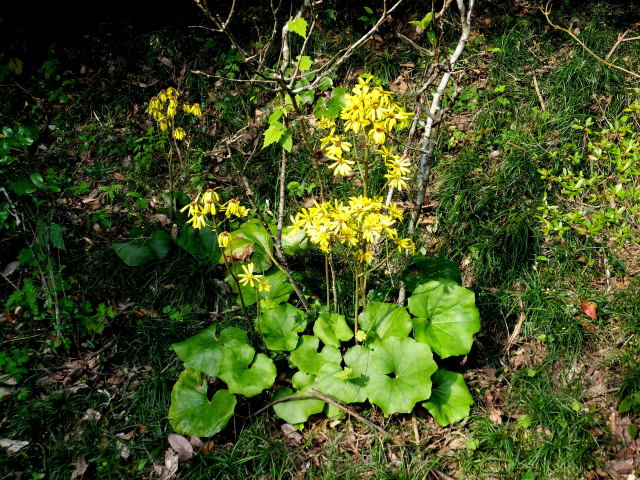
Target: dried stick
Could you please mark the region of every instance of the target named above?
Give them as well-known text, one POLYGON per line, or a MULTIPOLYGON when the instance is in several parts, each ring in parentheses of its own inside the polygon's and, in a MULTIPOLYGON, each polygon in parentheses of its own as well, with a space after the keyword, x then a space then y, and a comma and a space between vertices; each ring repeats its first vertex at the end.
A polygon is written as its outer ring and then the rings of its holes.
POLYGON ((277 243, 277 239, 271 230, 268 224, 259 210, 252 191, 248 181, 244 175, 240 175, 243 187, 250 203, 255 213, 274 245, 278 262, 272 257, 271 259, 276 265, 288 278, 305 311, 309 311, 309 305, 298 283, 290 271, 280 244, 277 243))
POLYGON ((371 428, 377 430, 381 435, 386 436, 387 432, 381 427, 368 420, 353 410, 330 397, 312 389, 311 393, 304 393, 285 396, 273 401, 261 408, 252 415, 255 416, 267 410, 277 404, 287 401, 305 399, 317 399, 325 402, 340 409, 347 414, 355 418, 371 428))
POLYGON ((279 194, 278 211, 277 232, 275 242, 276 250, 281 250, 282 246, 282 233, 284 222, 284 211, 286 195, 285 184, 286 176, 287 160, 286 151, 282 148, 281 160, 279 174, 279 194))
POLYGON ((433 138, 434 131, 437 127, 434 122, 441 107, 440 105, 442 97, 451 77, 454 68, 467 43, 471 28, 471 21, 475 0, 469 0, 468 9, 463 0, 457 0, 457 4, 460 12, 460 19, 462 31, 457 45, 453 53, 449 59, 449 68, 444 74, 435 93, 433 94, 431 106, 422 139, 422 153, 420 157, 418 178, 417 193, 414 207, 408 229, 409 235, 413 235, 418 221, 419 213, 423 203, 425 194, 425 186, 429 171, 429 161, 432 155, 434 144, 433 138))
POLYGON ((537 81, 537 77, 533 74, 533 84, 541 106, 542 111, 546 111, 546 106, 543 98, 537 81))
POLYGON ((609 62, 607 60, 600 57, 591 50, 572 32, 568 29, 553 23, 550 18, 550 1, 541 11, 545 17, 547 22, 552 28, 565 32, 570 36, 588 53, 601 63, 609 67, 631 75, 636 78, 640 78, 640 74, 629 70, 609 62))
MULTIPOLYGON (((472 16, 475 0, 469 0, 468 7, 463 0, 456 0, 460 15, 461 33, 457 46, 449 58, 448 68, 444 73, 436 91, 432 97, 432 101, 422 138, 422 152, 420 156, 415 203, 412 211, 408 229, 408 236, 414 235, 425 195, 426 183, 430 169, 429 162, 432 156, 437 135, 439 114, 441 109, 441 99, 450 80, 455 66, 467 43, 471 29, 472 16)), ((400 286, 397 303, 403 306, 406 295, 406 285, 402 282, 400 286)))
POLYGON ((370 38, 389 17, 390 14, 401 4, 403 0, 399 0, 391 7, 387 9, 387 5, 385 0, 382 15, 369 31, 358 40, 335 55, 323 65, 317 69, 309 72, 318 76, 310 85, 292 90, 292 94, 315 89, 323 80, 326 77, 343 63, 363 44, 370 38))
POLYGON ((619 34, 617 39, 615 43, 612 47, 608 54, 607 54, 604 59, 608 61, 620 44, 627 41, 631 41, 640 40, 640 36, 630 37, 627 38, 626 36, 630 31, 631 30, 627 30, 621 34, 619 34))

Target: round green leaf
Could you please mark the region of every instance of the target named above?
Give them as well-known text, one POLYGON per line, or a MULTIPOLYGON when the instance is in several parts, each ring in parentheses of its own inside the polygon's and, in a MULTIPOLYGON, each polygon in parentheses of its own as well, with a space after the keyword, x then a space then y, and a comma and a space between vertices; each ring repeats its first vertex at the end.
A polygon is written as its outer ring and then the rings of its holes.
POLYGON ((456 422, 468 416, 470 411, 470 407, 473 403, 473 399, 461 374, 442 369, 438 369, 434 374, 431 379, 434 385, 431 396, 428 401, 421 404, 433 415, 439 426, 446 426, 456 422))
POLYGON ((420 342, 428 344, 440 357, 445 358, 456 355, 466 355, 471 349, 474 334, 480 330, 480 318, 478 310, 475 304, 475 297, 473 292, 449 281, 441 281, 435 280, 419 285, 408 300, 409 311, 418 318, 413 319, 414 338, 420 342))
POLYGON ((276 368, 272 360, 264 354, 255 355, 255 350, 251 346, 244 344, 227 346, 224 350, 223 350, 218 377, 225 382, 230 392, 241 394, 247 397, 252 397, 259 394, 265 389, 269 388, 273 385, 277 373, 276 368))
POLYGON ((308 237, 303 229, 296 230, 289 226, 284 228, 281 239, 283 252, 287 255, 293 255, 302 252, 308 248, 308 237))
POLYGON ((329 345, 324 346, 321 352, 318 351, 320 341, 316 336, 303 335, 301 344, 291 353, 290 358, 291 363, 303 372, 311 374, 317 374, 325 363, 340 363, 342 359, 340 352, 337 348, 329 345))
POLYGON ((366 401, 367 395, 365 388, 367 379, 349 367, 341 368, 339 364, 333 363, 328 363, 322 366, 318 374, 313 388, 343 403, 349 404, 354 403, 358 403, 366 401))
POLYGON ((225 328, 220 334, 219 338, 216 337, 216 325, 211 326, 186 340, 172 345, 172 347, 180 359, 184 364, 185 368, 202 372, 212 377, 217 377, 219 373, 220 364, 223 352, 226 347, 237 345, 246 345, 248 341, 247 334, 244 330, 234 327, 225 328))
POLYGON ((370 402, 380 407, 386 416, 395 413, 409 413, 417 402, 428 399, 431 394, 431 376, 437 369, 431 350, 428 345, 417 342, 410 338, 389 337, 375 345, 370 355, 367 372, 370 380, 365 388, 370 402))
POLYGON ((227 390, 218 390, 210 402, 207 397, 207 383, 202 374, 189 370, 184 370, 172 390, 171 399, 171 404, 168 417, 172 426, 176 432, 201 437, 211 437, 223 429, 233 415, 236 403, 235 397, 227 390))
POLYGON ((360 328, 365 331, 368 345, 377 343, 381 340, 392 336, 399 337, 408 337, 412 327, 411 318, 404 308, 395 304, 378 302, 372 302, 363 310, 359 317, 360 328))
POLYGON ((306 322, 304 313, 292 305, 288 304, 278 305, 263 311, 256 321, 256 330, 261 334, 268 349, 278 351, 291 351, 296 348, 298 341, 298 332, 302 332, 306 327, 306 322))
POLYGON ((344 316, 327 310, 325 309, 319 316, 317 320, 315 321, 313 329, 315 335, 321 339, 324 344, 339 347, 342 341, 349 341, 354 335, 352 330, 347 324, 344 316))
MULTIPOLYGON (((273 408, 277 416, 282 419, 291 424, 305 423, 310 416, 322 412, 325 404, 324 401, 317 399, 292 399, 281 403, 275 404, 273 408)), ((282 388, 275 392, 273 399, 276 400, 280 398, 294 394, 293 390, 286 388, 282 388)))
MULTIPOLYGON (((269 291, 258 292, 261 299, 269 299, 277 304, 286 302, 293 291, 291 284, 287 276, 278 269, 264 276, 264 280, 268 282, 271 287, 269 291)), ((247 286, 240 285, 241 290, 244 302, 247 307, 255 304, 257 292, 256 288, 246 285, 247 286)), ((230 275, 227 280, 233 288, 235 282, 230 275)), ((236 301, 238 305, 242 305, 239 295, 236 301)))

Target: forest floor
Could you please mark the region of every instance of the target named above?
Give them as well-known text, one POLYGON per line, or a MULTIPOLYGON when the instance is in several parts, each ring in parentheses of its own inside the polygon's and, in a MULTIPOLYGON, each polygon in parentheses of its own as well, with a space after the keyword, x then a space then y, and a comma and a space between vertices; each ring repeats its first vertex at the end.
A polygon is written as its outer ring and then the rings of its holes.
MULTIPOLYGON (((538 9, 525 2, 479 2, 470 39, 443 114, 417 244, 427 256, 442 256, 460 265, 464 286, 474 291, 483 324, 470 355, 448 362, 447 367, 464 374, 475 401, 469 418, 443 429, 425 412, 384 417, 377 407, 357 407, 362 415, 388 432, 383 438, 357 419, 333 420, 315 416, 300 430, 292 430, 270 412, 252 414, 271 400, 268 391, 243 403, 225 430, 211 439, 193 439, 196 455, 179 459, 169 444, 168 408, 181 365, 171 346, 213 323, 233 325, 235 312, 223 287, 221 269, 173 246, 166 257, 139 267, 127 267, 110 246, 139 229, 174 231, 180 227, 162 195, 169 187, 163 147, 145 110, 151 96, 172 85, 202 104, 205 115, 196 128, 190 160, 176 167, 174 188, 189 195, 211 185, 242 196, 229 165, 224 140, 238 134, 237 149, 249 149, 266 128, 263 112, 273 97, 258 87, 228 80, 242 77, 244 65, 222 36, 190 26, 204 22, 194 6, 173 19, 124 21, 113 18, 84 27, 51 29, 49 43, 38 42, 38 24, 20 26, 0 54, 0 128, 23 126, 34 141, 19 151, 0 187, 5 197, 0 230, 0 440, 0 480, 161 478, 200 479, 363 479, 633 479, 640 474, 640 335, 640 247, 631 239, 621 245, 569 232, 562 239, 544 236, 539 215, 544 194, 556 195, 538 169, 558 167, 585 138, 585 132, 571 126, 592 117, 594 130, 611 127, 640 96, 638 79, 601 64, 565 33, 551 29, 538 9), (12 223, 10 212, 20 211, 19 226, 12 223), (195 74, 198 69, 220 78, 195 74)), ((414 5, 399 14, 335 73, 334 85, 351 86, 361 72, 374 73, 409 110, 417 111, 415 91, 430 59, 394 33, 399 30, 421 42, 407 21, 422 17, 414 5)), ((605 2, 559 7, 552 16, 603 58, 627 28, 638 35, 639 8, 605 2)), ((345 6, 342 18, 324 20, 314 49, 329 55, 363 32, 362 5, 345 6)), ((257 196, 267 210, 276 203, 277 152, 263 149, 248 170, 257 196)), ((640 40, 620 43, 610 60, 636 73, 640 66, 640 40)), ((296 164, 300 203, 313 198, 311 169, 296 164)), ((456 38, 454 14, 442 42, 454 47, 456 38)), ((293 267, 313 269, 318 259, 292 259, 293 267)), ((263 15, 257 6, 242 13, 247 23, 263 15)))

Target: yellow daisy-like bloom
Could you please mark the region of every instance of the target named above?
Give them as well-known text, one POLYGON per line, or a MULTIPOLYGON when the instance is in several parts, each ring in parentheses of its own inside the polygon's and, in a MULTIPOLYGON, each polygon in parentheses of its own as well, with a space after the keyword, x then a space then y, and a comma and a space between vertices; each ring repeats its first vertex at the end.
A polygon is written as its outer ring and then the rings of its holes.
POLYGON ((263 291, 267 292, 271 290, 271 286, 266 279, 263 279, 258 285, 258 292, 263 291))
POLYGON ((242 206, 237 200, 232 199, 227 202, 223 208, 225 211, 225 215, 228 219, 232 215, 240 218, 248 216, 249 211, 246 207, 242 206))
POLYGON ((386 135, 387 131, 385 123, 381 122, 375 122, 372 129, 367 133, 371 139, 375 144, 380 145, 384 144, 386 140, 386 135))
POLYGON ((217 211, 215 204, 215 202, 219 201, 219 195, 212 189, 208 189, 203 195, 202 201, 203 203, 203 213, 207 214, 209 213, 215 215, 217 211))
POLYGON ((397 171, 404 175, 411 173, 411 169, 409 167, 411 166, 411 162, 405 159, 403 159, 396 155, 393 155, 393 157, 386 161, 385 164, 388 169, 389 170, 394 172, 397 171))
POLYGON ((242 265, 242 269, 244 273, 238 274, 238 278, 240 279, 240 283, 244 286, 249 285, 254 288, 254 283, 259 281, 263 277, 262 275, 254 274, 254 263, 250 263, 247 265, 242 265))
POLYGON ((356 162, 343 158, 336 158, 334 163, 328 166, 328 168, 333 170, 335 176, 347 176, 351 175, 353 170, 351 166, 356 162))
POLYGON ((187 221, 188 224, 191 223, 193 228, 196 229, 201 229, 204 225, 205 227, 205 215, 200 211, 199 206, 198 208, 187 221))
POLYGON ((393 147, 389 147, 382 145, 380 148, 375 150, 375 152, 380 154, 384 160, 388 160, 393 158, 396 156, 394 152, 394 148, 393 147))
POLYGON ((188 210, 188 214, 189 216, 193 216, 195 212, 197 212, 201 210, 201 209, 198 203, 199 193, 198 195, 195 200, 194 200, 181 208, 180 212, 185 212, 183 211, 188 210))
POLYGON ((173 134, 174 138, 178 140, 183 140, 186 135, 186 134, 185 130, 181 127, 177 127, 174 131, 173 134))
POLYGON ((229 232, 225 231, 221 233, 220 233, 217 240, 218 240, 218 244, 220 248, 225 248, 230 244, 231 240, 231 235, 229 232))
POLYGON ((200 105, 198 103, 194 103, 190 108, 190 113, 195 116, 198 117, 202 116, 202 113, 200 105))
POLYGON ((343 153, 349 152, 352 146, 350 142, 342 141, 338 136, 333 137, 331 143, 325 147, 326 155, 330 158, 338 158, 342 157, 343 153))
POLYGON ((399 208, 394 202, 387 207, 387 212, 390 217, 395 219, 398 220, 402 220, 403 216, 403 209, 399 208))
POLYGON ((322 129, 328 129, 335 128, 335 121, 326 117, 322 117, 316 124, 317 128, 322 129))
POLYGON ((388 185, 392 186, 401 192, 403 189, 408 189, 408 185, 406 181, 406 177, 401 172, 396 170, 393 170, 383 176, 388 179, 388 185))

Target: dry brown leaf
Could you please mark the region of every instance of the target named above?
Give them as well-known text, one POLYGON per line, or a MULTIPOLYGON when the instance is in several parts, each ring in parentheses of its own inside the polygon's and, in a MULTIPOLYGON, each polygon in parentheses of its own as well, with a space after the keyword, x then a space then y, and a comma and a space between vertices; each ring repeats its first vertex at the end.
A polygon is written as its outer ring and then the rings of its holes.
POLYGON ((169 443, 173 449, 178 455, 180 461, 185 461, 189 459, 193 456, 193 447, 189 441, 189 440, 182 436, 174 433, 168 435, 168 439, 169 443))
POLYGON ((189 440, 194 449, 198 450, 203 447, 204 443, 203 442, 199 437, 195 436, 191 436, 190 440, 189 440))
POLYGON ((19 261, 13 261, 9 263, 8 263, 4 269, 3 272, 3 276, 8 277, 16 270, 19 265, 19 261))
POLYGON ((71 475, 71 480, 73 480, 79 477, 82 477, 86 472, 88 468, 88 464, 84 456, 82 456, 77 458, 76 465, 74 470, 71 475))
POLYGON ((159 57, 158 60, 164 65, 170 68, 173 68, 174 66, 172 62, 169 58, 165 57, 159 57))
POLYGON ((24 441, 16 440, 5 438, 0 439, 0 447, 5 448, 9 454, 16 453, 28 445, 29 445, 29 441, 24 441))
POLYGON ((214 446, 215 445, 213 441, 208 441, 201 447, 199 451, 201 455, 206 456, 208 456, 211 452, 213 450, 214 446))
POLYGON ((597 307, 597 303, 589 301, 583 300, 581 300, 580 304, 583 311, 586 315, 593 319, 597 319, 597 315, 596 311, 597 307))
POLYGON ((296 429, 293 425, 286 423, 281 425, 281 429, 285 436, 285 443, 296 445, 302 444, 303 440, 302 436, 296 429))
POLYGON ((100 419, 101 418, 101 414, 97 411, 93 409, 89 408, 85 413, 81 420, 86 421, 96 421, 100 419))
POLYGON ((403 94, 407 91, 408 87, 408 85, 405 79, 402 75, 399 75, 393 82, 389 84, 389 89, 394 92, 399 94, 403 94))

